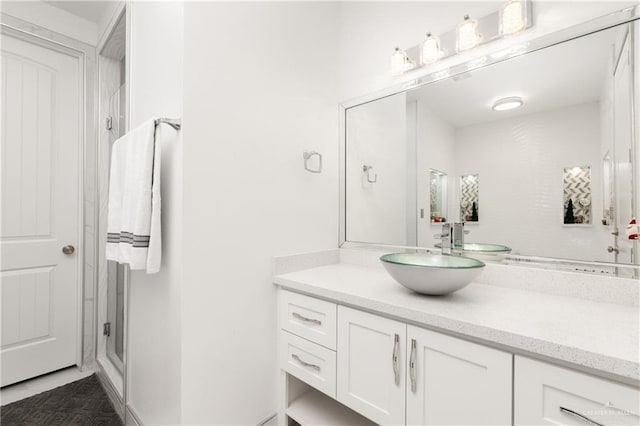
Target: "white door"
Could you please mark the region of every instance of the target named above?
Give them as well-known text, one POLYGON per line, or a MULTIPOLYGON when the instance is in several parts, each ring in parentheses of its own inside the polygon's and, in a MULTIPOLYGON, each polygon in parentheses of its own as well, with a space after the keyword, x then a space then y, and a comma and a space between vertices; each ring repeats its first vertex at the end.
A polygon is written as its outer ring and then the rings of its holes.
POLYGON ((81 68, 80 59, 3 31, 2 36, 2 106, 1 165, 2 169, 0 246, 1 250, 1 334, 0 369, 2 386, 76 364, 78 353, 78 271, 79 253, 66 254, 61 250, 66 246, 77 248, 79 239, 79 176, 81 153, 81 68))
POLYGON ((632 156, 633 152, 632 119, 632 79, 630 57, 630 42, 628 34, 623 44, 614 73, 614 150, 615 172, 615 222, 618 232, 618 246, 619 252, 616 258, 616 262, 627 263, 633 263, 633 251, 634 243, 626 238, 625 229, 631 218, 635 216, 633 194, 633 167, 632 156))
POLYGON ((512 417, 512 354, 413 326, 408 326, 407 333, 408 351, 407 416, 407 424, 414 425, 510 425, 512 417))
POLYGON ((338 401, 373 421, 379 424, 396 425, 405 423, 405 369, 406 325, 403 323, 349 308, 338 306, 337 374, 337 397, 338 401))

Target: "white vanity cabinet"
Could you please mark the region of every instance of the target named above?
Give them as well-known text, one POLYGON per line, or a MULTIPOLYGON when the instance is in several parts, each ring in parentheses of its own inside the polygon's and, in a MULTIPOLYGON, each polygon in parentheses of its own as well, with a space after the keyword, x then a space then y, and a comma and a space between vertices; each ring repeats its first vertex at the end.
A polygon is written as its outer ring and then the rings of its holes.
POLYGON ((342 306, 338 306, 337 383, 337 397, 338 401, 379 424, 405 424, 406 324, 393 320, 342 306))
POLYGON ((514 424, 519 425, 589 425, 593 426, 604 425, 640 425, 640 393, 638 389, 554 365, 520 356, 515 356, 514 392, 514 424))
POLYGON ((407 424, 416 425, 510 425, 512 420, 512 354, 410 325, 407 331, 408 354, 407 413, 407 424))
POLYGON ((385 425, 558 425, 640 425, 640 393, 638 389, 594 376, 510 353, 483 345, 429 330, 400 321, 308 296, 279 289, 279 348, 283 387, 280 411, 281 425, 289 417, 301 424, 344 425, 370 425, 374 422, 385 425))

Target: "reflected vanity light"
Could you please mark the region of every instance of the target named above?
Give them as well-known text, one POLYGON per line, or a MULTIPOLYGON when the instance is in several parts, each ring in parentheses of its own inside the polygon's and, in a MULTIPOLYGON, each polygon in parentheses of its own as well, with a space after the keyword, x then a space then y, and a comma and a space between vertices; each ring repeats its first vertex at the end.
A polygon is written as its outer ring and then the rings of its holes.
POLYGON ((456 48, 457 52, 465 51, 473 48, 481 42, 482 38, 478 31, 478 24, 477 20, 471 19, 470 20, 469 15, 465 15, 464 20, 459 26, 457 32, 457 39, 456 48))
POLYGON ((433 63, 440 59, 444 55, 440 47, 440 40, 438 37, 434 37, 431 33, 426 33, 426 39, 422 42, 420 51, 421 53, 421 64, 425 65, 433 63))
POLYGON ((491 108, 495 111, 505 111, 515 109, 520 107, 524 104, 522 98, 518 97, 509 97, 496 100, 491 108))
POLYGON ((511 0, 502 7, 500 15, 500 34, 504 36, 518 33, 526 28, 526 23, 525 6, 522 0, 511 0))

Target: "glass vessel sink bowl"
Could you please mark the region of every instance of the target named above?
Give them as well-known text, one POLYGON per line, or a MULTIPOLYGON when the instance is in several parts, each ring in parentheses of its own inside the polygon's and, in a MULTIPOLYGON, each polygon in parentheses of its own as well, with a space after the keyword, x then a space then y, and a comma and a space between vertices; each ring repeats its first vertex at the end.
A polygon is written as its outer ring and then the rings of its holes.
MULTIPOLYGON (((469 256, 483 260, 495 260, 497 255, 505 255, 510 253, 512 249, 509 247, 504 245, 491 243, 475 243, 469 242, 463 244, 462 253, 469 256)), ((436 248, 442 248, 441 242, 435 245, 436 248)))
MULTIPOLYGON (((473 253, 477 252, 491 254, 489 253, 502 254, 507 254, 511 252, 511 248, 500 244, 486 243, 463 243, 463 251, 473 253)), ((442 244, 440 243, 434 245, 437 248, 442 248, 442 244)))
POLYGON ((486 264, 479 260, 462 256, 451 255, 412 253, 395 253, 383 255, 380 259, 388 273, 400 284, 418 293, 429 295, 445 295, 461 289, 473 281, 481 272, 486 264))

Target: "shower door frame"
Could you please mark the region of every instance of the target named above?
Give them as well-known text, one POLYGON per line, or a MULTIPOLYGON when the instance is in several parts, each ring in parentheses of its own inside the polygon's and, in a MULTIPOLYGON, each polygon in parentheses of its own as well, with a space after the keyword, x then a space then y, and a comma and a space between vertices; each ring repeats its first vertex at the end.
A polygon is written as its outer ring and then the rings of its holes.
MULTIPOLYGON (((97 103, 98 116, 97 125, 98 141, 96 178, 98 182, 97 188, 98 205, 97 214, 98 218, 97 259, 98 269, 96 307, 96 361, 99 371, 99 376, 103 383, 111 400, 119 410, 120 418, 125 419, 126 410, 127 382, 127 334, 128 324, 127 320, 128 306, 129 271, 128 267, 124 267, 124 305, 122 370, 120 372, 107 353, 108 349, 107 339, 103 334, 103 324, 108 321, 108 265, 105 254, 106 244, 106 223, 108 195, 108 185, 110 141, 104 138, 102 130, 106 124, 100 115, 103 98, 99 97, 104 70, 101 65, 102 52, 113 35, 115 30, 121 19, 125 20, 126 31, 125 40, 125 83, 129 81, 130 68, 128 59, 130 54, 130 19, 127 12, 127 2, 123 1, 119 3, 113 14, 105 31, 96 48, 98 70, 97 103)), ((125 132, 129 127, 129 115, 130 85, 126 83, 124 93, 126 97, 124 118, 125 124, 125 132)))

